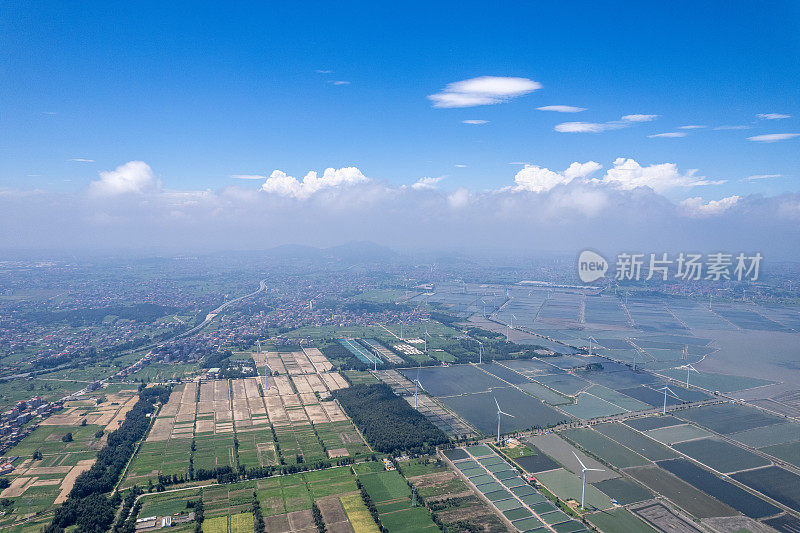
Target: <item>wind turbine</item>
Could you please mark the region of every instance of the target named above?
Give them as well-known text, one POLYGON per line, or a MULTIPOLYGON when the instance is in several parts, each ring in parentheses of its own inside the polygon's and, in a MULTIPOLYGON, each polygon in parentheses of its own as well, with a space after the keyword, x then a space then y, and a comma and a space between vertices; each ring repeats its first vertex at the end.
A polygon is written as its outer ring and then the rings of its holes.
POLYGON ((689 388, 689 380, 690 372, 700 373, 696 370, 691 363, 687 363, 687 364, 682 366, 682 368, 686 368, 687 372, 686 383, 686 387, 689 388))
POLYGON ((585 508, 585 494, 586 472, 589 471, 595 471, 602 472, 605 470, 592 468, 587 468, 574 451, 573 450, 573 454, 581 466, 582 478, 581 504, 581 508, 585 508))
POLYGON ((418 403, 417 405, 418 390, 421 389, 426 392, 428 392, 426 390, 422 385, 419 379, 419 369, 418 369, 416 378, 414 381, 415 385, 414 402, 414 406, 416 410, 418 403))
POLYGON ((656 390, 663 390, 664 392, 664 400, 662 413, 666 415, 667 396, 669 392, 669 395, 680 401, 684 401, 676 395, 669 387, 665 385, 663 388, 656 390))
POLYGON ((497 440, 498 446, 501 442, 500 435, 500 427, 501 415, 505 415, 510 417, 515 418, 514 415, 509 414, 502 411, 495 397, 494 399, 497 407, 497 415, 498 419, 497 432, 497 440))

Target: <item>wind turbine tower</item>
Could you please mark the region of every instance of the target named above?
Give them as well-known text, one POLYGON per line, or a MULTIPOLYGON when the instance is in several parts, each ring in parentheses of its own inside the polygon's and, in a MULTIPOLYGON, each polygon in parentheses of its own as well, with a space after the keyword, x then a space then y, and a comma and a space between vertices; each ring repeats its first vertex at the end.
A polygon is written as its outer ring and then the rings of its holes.
POLYGON ((666 414, 667 397, 668 393, 672 397, 680 401, 684 401, 676 395, 669 387, 665 385, 663 388, 656 390, 663 390, 664 392, 664 398, 662 414, 666 414))
POLYGON ((581 504, 581 508, 585 508, 585 495, 586 473, 589 471, 596 471, 601 472, 605 471, 601 469, 587 468, 585 465, 580 459, 574 451, 573 454, 579 463, 581 467, 582 477, 581 504))
POLYGON ((495 397, 494 399, 497 407, 497 440, 498 446, 501 442, 500 434, 500 429, 501 415, 508 416, 512 418, 516 418, 513 415, 503 412, 500 407, 495 397))
POLYGON ((686 384, 687 390, 689 387, 689 382, 690 372, 692 372, 699 373, 691 363, 689 363, 683 366, 686 368, 687 372, 686 380, 686 384))

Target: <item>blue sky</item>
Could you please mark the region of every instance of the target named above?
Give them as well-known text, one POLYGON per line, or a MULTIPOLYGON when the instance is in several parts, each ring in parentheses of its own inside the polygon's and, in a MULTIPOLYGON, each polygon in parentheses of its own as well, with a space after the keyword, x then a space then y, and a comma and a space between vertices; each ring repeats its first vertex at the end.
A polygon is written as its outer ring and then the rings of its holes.
POLYGON ((440 190, 497 190, 514 185, 522 162, 560 172, 574 162, 598 162, 605 173, 617 158, 631 158, 643 166, 672 163, 682 175, 691 169, 715 185, 666 187, 658 192, 673 202, 700 196, 706 201, 758 193, 768 196, 798 192, 800 136, 764 143, 748 138, 776 134, 800 134, 800 57, 800 8, 793 2, 704 4, 696 2, 618 2, 611 7, 595 2, 503 4, 464 2, 407 3, 393 6, 349 2, 281 3, 121 3, 5 2, 2 10, 0 190, 46 190, 80 195, 103 173, 131 161, 144 161, 164 189, 185 191, 216 190, 232 186, 257 190, 261 183, 231 178, 235 175, 268 175, 277 169, 296 177, 327 168, 357 167, 366 177, 396 187, 425 178, 444 178, 435 184, 440 190), (442 92, 449 84, 486 76, 526 79, 542 87, 489 105, 437 109, 429 96, 442 92), (563 122, 586 122, 602 133, 559 132, 554 129, 563 122), (586 109, 572 114, 537 110, 555 104, 586 109), (656 115, 649 120, 630 123, 620 120, 625 115, 656 115), (681 137, 649 137, 665 133, 685 134, 681 137), (787 115, 783 118, 758 118, 759 114, 787 115), (489 121, 484 124, 464 124, 464 120, 489 121))

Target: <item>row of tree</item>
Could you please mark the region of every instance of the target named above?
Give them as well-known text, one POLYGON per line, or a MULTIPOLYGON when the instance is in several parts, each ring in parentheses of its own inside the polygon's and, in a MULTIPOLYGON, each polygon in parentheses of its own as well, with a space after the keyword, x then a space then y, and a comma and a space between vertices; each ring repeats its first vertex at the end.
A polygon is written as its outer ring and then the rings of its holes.
POLYGON ((109 434, 106 445, 98 453, 96 461, 90 469, 77 477, 74 485, 66 501, 55 511, 53 521, 45 530, 46 533, 59 532, 70 526, 77 525, 79 531, 87 533, 98 533, 107 531, 114 519, 115 509, 119 506, 121 498, 116 491, 110 499, 104 495, 113 490, 123 470, 135 451, 136 444, 144 435, 150 423, 149 415, 154 412, 156 402, 166 403, 169 399, 170 387, 153 387, 139 390, 139 400, 127 414, 125 420, 119 429, 109 434))

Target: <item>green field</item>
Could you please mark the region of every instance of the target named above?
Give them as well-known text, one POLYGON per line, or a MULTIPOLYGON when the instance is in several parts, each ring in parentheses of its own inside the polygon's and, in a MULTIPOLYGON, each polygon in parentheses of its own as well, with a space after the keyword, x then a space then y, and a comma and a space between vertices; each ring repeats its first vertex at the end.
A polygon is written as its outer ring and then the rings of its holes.
POLYGON ((651 463, 640 455, 595 431, 588 429, 571 429, 561 432, 561 435, 577 444, 585 450, 601 460, 618 468, 624 468, 634 466, 641 466, 651 463))
MULTIPOLYGON (((561 499, 566 500, 570 499, 580 502, 581 490, 581 478, 574 474, 563 469, 559 469, 551 471, 537 474, 537 479, 549 490, 561 499)), ((587 483, 586 488, 585 502, 586 508, 603 509, 607 509, 613 506, 609 497, 593 486, 587 483)), ((587 474, 589 482, 591 479, 591 471, 587 474)))

